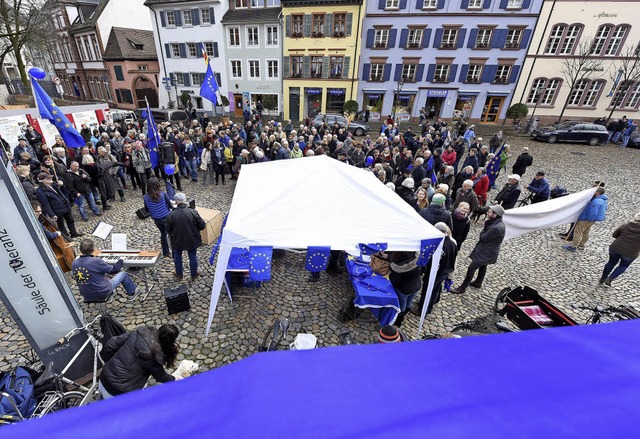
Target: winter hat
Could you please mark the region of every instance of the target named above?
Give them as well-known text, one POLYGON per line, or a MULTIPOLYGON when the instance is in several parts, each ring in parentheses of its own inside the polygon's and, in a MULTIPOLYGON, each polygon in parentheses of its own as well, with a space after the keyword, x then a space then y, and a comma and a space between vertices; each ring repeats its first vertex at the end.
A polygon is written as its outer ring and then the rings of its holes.
POLYGON ((489 207, 489 208, 499 216, 501 217, 504 215, 505 211, 503 207, 499 205, 493 205, 489 207))
POLYGON ((519 182, 521 179, 520 175, 516 174, 513 174, 508 176, 508 179, 514 179, 519 182))
POLYGON ((394 343, 402 341, 401 335, 399 331, 395 326, 391 325, 386 325, 379 330, 378 341, 380 343, 394 343))
POLYGON ((391 190, 395 192, 395 187, 394 183, 390 182, 386 184, 387 187, 391 189, 391 190))
POLYGON ((446 196, 442 194, 437 193, 433 195, 431 203, 437 205, 442 205, 444 204, 446 200, 446 196))
POLYGON ((183 193, 179 192, 174 195, 174 200, 178 203, 186 203, 187 199, 186 195, 183 193))
POLYGON ((414 189, 414 182, 413 178, 407 178, 402 181, 402 186, 409 189, 414 189))

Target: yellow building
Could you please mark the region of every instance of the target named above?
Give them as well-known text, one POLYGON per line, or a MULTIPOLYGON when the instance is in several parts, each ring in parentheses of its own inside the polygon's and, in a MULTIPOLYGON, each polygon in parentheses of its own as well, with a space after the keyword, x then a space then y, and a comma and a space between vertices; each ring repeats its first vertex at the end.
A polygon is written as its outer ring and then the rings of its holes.
POLYGON ((293 120, 302 120, 307 116, 312 117, 319 113, 341 113, 345 101, 356 100, 358 81, 357 75, 360 57, 362 20, 365 14, 364 0, 282 0, 282 9, 285 31, 283 58, 283 79, 284 117, 293 120))

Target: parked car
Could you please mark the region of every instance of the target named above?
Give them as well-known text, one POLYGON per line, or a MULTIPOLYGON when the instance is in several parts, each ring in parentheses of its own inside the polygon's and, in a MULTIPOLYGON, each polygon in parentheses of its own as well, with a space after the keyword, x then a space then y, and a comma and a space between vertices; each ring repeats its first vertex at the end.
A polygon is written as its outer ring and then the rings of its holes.
POLYGON ((570 121, 572 122, 561 123, 554 126, 549 126, 536 129, 532 131, 531 135, 538 140, 542 140, 549 143, 564 142, 586 142, 590 145, 596 145, 600 143, 606 143, 608 136, 608 132, 604 126, 591 123, 580 122, 570 121))
MULTIPOLYGON (((155 122, 158 123, 170 121, 173 124, 177 124, 182 121, 186 124, 189 123, 190 117, 188 113, 184 110, 180 109, 162 109, 152 108, 151 111, 155 122)), ((142 111, 146 109, 143 108, 134 110, 140 124, 144 123, 144 119, 142 117, 142 111)))
POLYGON ((627 145, 629 147, 640 148, 640 133, 636 132, 635 131, 630 137, 629 141, 627 145))
POLYGON ((127 110, 122 110, 114 109, 109 111, 110 116, 113 122, 116 123, 133 124, 137 123, 137 119, 136 115, 133 111, 127 110))
POLYGON ((356 136, 362 136, 366 134, 369 130, 368 125, 364 123, 356 121, 351 121, 348 125, 347 120, 344 116, 337 114, 318 114, 313 118, 312 122, 312 126, 317 129, 326 121, 330 127, 333 127, 336 122, 340 128, 346 128, 356 136))

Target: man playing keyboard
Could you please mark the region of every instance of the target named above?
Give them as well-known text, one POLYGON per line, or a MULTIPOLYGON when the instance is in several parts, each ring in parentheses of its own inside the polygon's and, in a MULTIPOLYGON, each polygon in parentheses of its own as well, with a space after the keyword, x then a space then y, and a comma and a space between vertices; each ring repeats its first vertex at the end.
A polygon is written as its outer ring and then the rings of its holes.
POLYGON ((110 264, 97 257, 93 256, 95 248, 94 241, 90 238, 86 237, 81 240, 80 249, 81 256, 73 261, 72 266, 72 270, 73 276, 79 287, 80 293, 86 302, 97 302, 106 300, 117 287, 118 285, 122 284, 128 295, 131 302, 141 291, 135 284, 127 273, 121 270, 123 265, 122 259, 118 260, 115 264, 110 264), (106 275, 115 274, 111 279, 106 275))

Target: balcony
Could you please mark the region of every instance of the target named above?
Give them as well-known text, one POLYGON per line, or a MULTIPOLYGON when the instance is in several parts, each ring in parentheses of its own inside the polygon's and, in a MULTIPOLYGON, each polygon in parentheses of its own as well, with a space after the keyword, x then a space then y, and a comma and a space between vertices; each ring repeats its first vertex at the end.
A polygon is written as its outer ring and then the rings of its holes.
POLYGON ((454 49, 456 48, 456 44, 453 42, 442 42, 440 48, 443 49, 454 49))
POLYGON ((506 42, 504 48, 507 49, 517 49, 520 47, 520 43, 516 42, 506 42))

